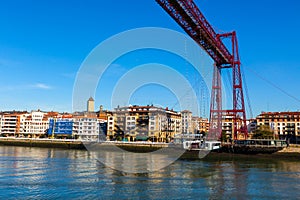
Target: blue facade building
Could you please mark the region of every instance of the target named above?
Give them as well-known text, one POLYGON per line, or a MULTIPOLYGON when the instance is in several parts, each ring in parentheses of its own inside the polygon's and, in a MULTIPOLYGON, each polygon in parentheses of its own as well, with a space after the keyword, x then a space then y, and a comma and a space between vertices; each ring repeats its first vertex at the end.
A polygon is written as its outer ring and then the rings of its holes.
POLYGON ((58 135, 72 135, 73 129, 73 119, 50 119, 49 122, 48 136, 49 135, 53 134, 58 135))
POLYGON ((108 135, 107 134, 107 122, 100 122, 99 125, 100 134, 104 136, 108 135))

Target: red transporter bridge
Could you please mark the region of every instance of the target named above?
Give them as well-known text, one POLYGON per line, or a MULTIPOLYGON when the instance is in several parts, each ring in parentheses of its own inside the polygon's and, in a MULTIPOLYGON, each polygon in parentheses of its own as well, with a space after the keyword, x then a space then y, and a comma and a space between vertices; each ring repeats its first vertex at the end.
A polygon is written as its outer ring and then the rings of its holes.
POLYGON ((219 34, 218 35, 192 0, 157 0, 155 1, 181 26, 188 35, 204 49, 215 62, 211 95, 210 122, 209 139, 220 138, 222 131, 222 117, 223 113, 230 114, 233 118, 233 124, 234 138, 235 140, 239 138, 246 139, 248 135, 247 132, 246 117, 241 73, 240 66, 241 64, 238 51, 238 44, 236 34, 236 32, 232 32, 224 34, 219 34), (227 68, 232 69, 233 103, 233 108, 229 110, 223 110, 222 105, 221 70, 227 68), (226 47, 222 40, 222 39, 227 38, 231 39, 231 51, 226 47))

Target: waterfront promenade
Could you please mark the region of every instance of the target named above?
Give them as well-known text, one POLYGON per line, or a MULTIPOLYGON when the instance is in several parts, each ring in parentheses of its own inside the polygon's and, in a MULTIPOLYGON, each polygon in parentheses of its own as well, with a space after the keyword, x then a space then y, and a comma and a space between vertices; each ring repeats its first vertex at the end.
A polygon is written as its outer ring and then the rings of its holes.
POLYGON ((84 146, 82 142, 83 141, 71 139, 60 139, 36 138, 24 138, 6 137, 0 137, 0 145, 15 146, 19 146, 36 147, 55 148, 77 149, 84 149, 84 146))
MULTIPOLYGON (((35 147, 50 148, 73 149, 86 150, 84 143, 89 141, 84 141, 72 139, 65 139, 33 138, 24 138, 4 137, 0 137, 0 146, 14 146, 35 147)), ((150 142, 137 142, 109 141, 105 142, 108 147, 114 145, 128 151, 135 152, 151 152, 168 146, 168 143, 150 142)), ((275 153, 269 154, 256 154, 250 156, 265 157, 277 159, 283 159, 288 158, 286 159, 300 160, 300 145, 291 145, 275 153)), ((223 156, 227 156, 233 154, 231 153, 218 152, 220 153, 214 153, 214 155, 223 156)))
MULTIPOLYGON (((39 147, 52 148, 78 149, 85 149, 85 148, 84 144, 91 143, 91 141, 80 140, 70 139, 60 139, 38 138, 25 138, 5 137, 0 137, 0 145, 15 146, 39 147)), ((107 141, 106 140, 105 145, 110 146, 115 145, 130 151, 143 151, 147 152, 156 150, 162 148, 167 147, 169 143, 155 142, 136 142, 114 141, 107 141)))

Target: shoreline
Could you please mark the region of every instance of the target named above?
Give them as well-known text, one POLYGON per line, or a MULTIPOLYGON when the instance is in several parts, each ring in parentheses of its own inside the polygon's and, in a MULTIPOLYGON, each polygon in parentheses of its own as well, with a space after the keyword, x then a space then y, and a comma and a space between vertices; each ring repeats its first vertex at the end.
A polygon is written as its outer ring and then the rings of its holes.
MULTIPOLYGON (((22 138, 16 138, 0 137, 0 146, 17 146, 30 147, 51 148, 70 149, 85 150, 84 141, 68 139, 44 139, 22 138)), ((282 159, 286 159, 296 161, 300 161, 300 146, 294 145, 290 145, 290 146, 279 151, 274 153, 254 154, 229 153, 227 152, 212 152, 210 157, 220 158, 224 158, 235 157, 235 155, 239 155, 251 158, 282 159)), ((115 145, 125 150, 137 153, 143 153, 152 152, 157 150, 168 146, 168 143, 162 143, 140 142, 136 143, 124 142, 112 142, 107 145, 115 145)))
POLYGON ((44 139, 24 138, 15 138, 5 137, 1 137, 0 140, 0 145, 3 146, 17 146, 32 147, 51 148, 73 149, 85 149, 84 145, 83 145, 82 141, 77 140, 65 139, 66 140, 60 139, 44 139))

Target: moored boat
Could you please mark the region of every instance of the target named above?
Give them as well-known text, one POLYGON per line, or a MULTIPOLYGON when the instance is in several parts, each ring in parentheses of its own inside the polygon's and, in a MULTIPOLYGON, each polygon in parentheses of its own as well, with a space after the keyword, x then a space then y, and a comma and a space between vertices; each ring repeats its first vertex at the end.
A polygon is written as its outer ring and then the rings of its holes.
POLYGON ((183 143, 183 147, 186 151, 186 154, 197 154, 200 159, 205 157, 207 155, 212 151, 215 151, 221 148, 221 142, 219 141, 214 141, 196 140, 191 140, 189 141, 184 141, 183 143))

